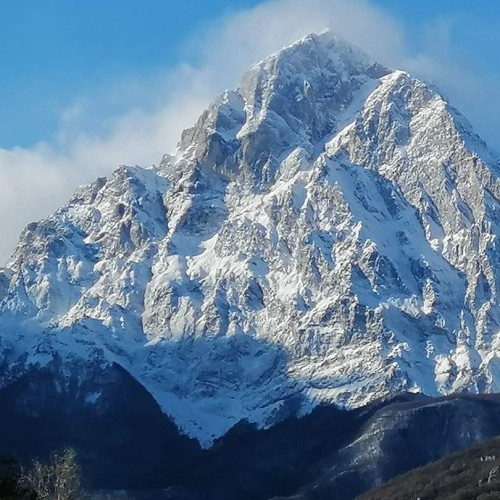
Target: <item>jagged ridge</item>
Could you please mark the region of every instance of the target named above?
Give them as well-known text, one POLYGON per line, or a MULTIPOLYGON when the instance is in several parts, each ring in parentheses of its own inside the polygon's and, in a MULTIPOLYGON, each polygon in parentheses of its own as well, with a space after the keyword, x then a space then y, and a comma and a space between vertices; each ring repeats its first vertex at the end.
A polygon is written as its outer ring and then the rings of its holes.
POLYGON ((203 114, 196 125, 183 133, 176 155, 166 155, 158 168, 121 167, 108 178, 79 189, 70 202, 45 221, 27 226, 7 268, 0 272, 0 346, 4 358, 3 384, 34 365, 49 365, 57 359, 71 371, 72 364, 117 362, 139 380, 183 430, 207 445, 242 418, 267 426, 294 412, 306 412, 323 400, 354 408, 380 397, 410 390, 431 395, 466 390, 480 392, 500 390, 498 287, 499 255, 496 244, 500 190, 497 160, 462 116, 433 89, 402 71, 389 71, 329 33, 308 36, 249 69, 237 91, 225 92, 203 114))

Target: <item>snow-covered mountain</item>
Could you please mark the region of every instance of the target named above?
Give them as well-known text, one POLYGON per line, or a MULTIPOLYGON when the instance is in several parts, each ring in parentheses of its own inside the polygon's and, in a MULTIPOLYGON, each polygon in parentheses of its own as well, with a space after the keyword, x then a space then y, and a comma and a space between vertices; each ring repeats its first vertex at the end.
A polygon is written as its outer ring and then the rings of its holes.
MULTIPOLYGON (((108 178, 78 189, 70 202, 47 219, 27 226, 7 267, 0 271, 0 383, 5 386, 34 366, 58 369, 66 381, 87 378, 97 367, 119 363, 148 390, 179 428, 207 445, 243 418, 267 427, 293 413, 305 413, 322 400, 356 408, 378 398, 408 391, 434 395, 462 391, 485 392, 500 391, 500 319, 497 288, 500 283, 500 251, 496 243, 500 218, 500 164, 464 118, 436 90, 404 72, 387 70, 330 33, 307 36, 249 69, 237 90, 221 94, 192 128, 183 132, 176 155, 166 155, 156 168, 121 167, 108 178)), ((100 389, 98 384, 86 396, 89 406, 99 401, 100 389)))

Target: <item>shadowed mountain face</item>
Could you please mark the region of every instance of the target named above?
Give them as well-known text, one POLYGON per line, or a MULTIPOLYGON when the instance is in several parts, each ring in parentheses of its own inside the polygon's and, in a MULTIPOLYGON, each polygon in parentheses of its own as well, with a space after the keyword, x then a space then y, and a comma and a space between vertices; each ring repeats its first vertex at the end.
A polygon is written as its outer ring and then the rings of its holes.
POLYGON ((176 427, 160 409, 149 393, 118 365, 112 365, 103 372, 98 366, 88 367, 68 382, 67 376, 47 369, 30 371, 0 391, 0 456, 15 456, 23 460, 36 457, 47 458, 52 451, 69 445, 78 450, 79 460, 83 467, 83 474, 90 486, 129 488, 154 488, 190 477, 190 471, 200 452, 199 444, 194 440, 180 435, 176 427), (93 396, 99 401, 92 401, 93 396))
POLYGON ((437 400, 413 395, 351 411, 340 410, 332 406, 319 406, 310 414, 301 418, 290 417, 266 430, 259 430, 253 425, 243 422, 234 427, 209 450, 203 450, 197 441, 180 434, 146 390, 121 367, 114 365, 103 370, 97 365, 80 370, 69 378, 55 368, 31 371, 0 391, 0 457, 16 456, 25 461, 33 457, 45 457, 54 449, 72 445, 77 451, 87 486, 92 489, 127 490, 132 498, 214 500, 289 498, 302 499, 349 499, 401 473, 500 433, 500 396, 461 396, 437 400))

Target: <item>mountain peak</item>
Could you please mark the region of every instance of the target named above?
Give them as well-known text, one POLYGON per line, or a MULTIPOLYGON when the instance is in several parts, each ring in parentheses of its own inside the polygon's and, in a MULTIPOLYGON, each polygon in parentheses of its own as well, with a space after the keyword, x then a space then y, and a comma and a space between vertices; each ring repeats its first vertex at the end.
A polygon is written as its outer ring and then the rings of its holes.
POLYGON ((380 77, 389 73, 387 69, 371 60, 359 50, 338 38, 329 31, 319 35, 311 34, 279 51, 255 65, 244 75, 238 89, 233 92, 226 92, 205 111, 196 125, 184 132, 179 148, 187 152, 186 156, 196 163, 217 169, 230 179, 237 176, 255 188, 261 188, 273 183, 279 174, 280 158, 299 146, 311 152, 320 141, 336 132, 344 119, 342 115, 359 94, 375 86, 380 77), (193 142, 198 145, 195 151, 191 146, 193 142), (262 154, 263 147, 267 150, 267 154, 262 154), (237 158, 232 154, 238 151, 237 158))
POLYGON ((325 61, 332 60, 343 65, 348 63, 354 66, 360 66, 369 67, 377 64, 365 52, 343 39, 339 37, 329 30, 318 33, 311 33, 296 41, 292 42, 255 65, 251 69, 261 66, 268 66, 270 61, 275 61, 281 59, 293 59, 297 57, 311 57, 315 58, 320 56, 324 57, 325 61))

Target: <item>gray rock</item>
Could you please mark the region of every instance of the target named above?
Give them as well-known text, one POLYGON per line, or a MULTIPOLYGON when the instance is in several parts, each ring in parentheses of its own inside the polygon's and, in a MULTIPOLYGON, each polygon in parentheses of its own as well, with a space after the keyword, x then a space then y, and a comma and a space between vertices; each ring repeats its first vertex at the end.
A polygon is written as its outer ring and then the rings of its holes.
POLYGON ((0 378, 2 385, 32 365, 43 367, 57 355, 63 365, 86 362, 118 363, 143 384, 181 429, 208 445, 242 418, 266 427, 282 418, 290 400, 300 394, 300 415, 324 400, 350 409, 404 391, 438 395, 461 391, 500 392, 498 285, 500 281, 500 256, 497 244, 500 185, 498 160, 465 120, 435 89, 403 72, 386 70, 330 33, 305 37, 247 71, 238 90, 224 93, 203 114, 196 125, 183 133, 176 155, 166 155, 158 169, 121 167, 108 178, 79 189, 69 203, 45 220, 27 227, 7 268, 0 271, 0 349, 8 363, 0 378))

